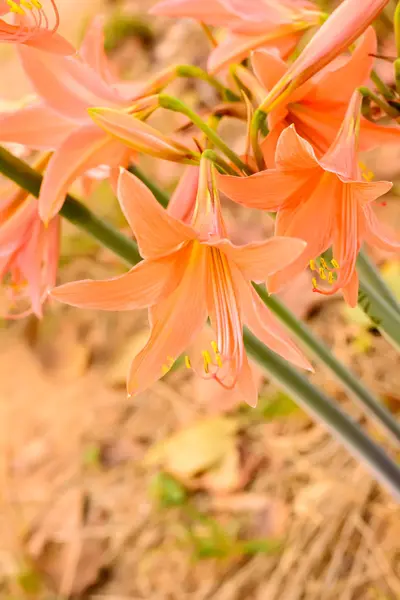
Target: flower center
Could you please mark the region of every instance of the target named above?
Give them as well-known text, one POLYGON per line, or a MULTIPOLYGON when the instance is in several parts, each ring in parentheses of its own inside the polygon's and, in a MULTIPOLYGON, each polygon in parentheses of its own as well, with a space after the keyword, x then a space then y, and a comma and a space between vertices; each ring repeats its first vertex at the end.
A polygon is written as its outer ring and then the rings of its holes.
MULTIPOLYGON (((330 262, 332 266, 331 268, 322 256, 319 260, 310 260, 309 264, 311 271, 318 273, 319 279, 331 285, 337 280, 337 272, 340 267, 337 261, 333 258, 330 262)), ((313 291, 318 291, 317 277, 312 278, 313 291)))

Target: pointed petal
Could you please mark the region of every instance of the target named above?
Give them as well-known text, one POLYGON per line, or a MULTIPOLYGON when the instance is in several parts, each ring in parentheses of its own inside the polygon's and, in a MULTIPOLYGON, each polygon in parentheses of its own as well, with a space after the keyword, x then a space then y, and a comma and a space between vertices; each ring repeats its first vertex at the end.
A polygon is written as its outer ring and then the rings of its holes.
POLYGON ((88 121, 86 109, 92 106, 118 106, 122 103, 120 96, 100 78, 98 74, 88 66, 74 57, 66 57, 44 52, 31 48, 20 47, 19 52, 23 67, 36 92, 45 102, 50 107, 69 118, 82 121, 88 121))
POLYGON ((174 293, 157 306, 157 310, 153 314, 154 320, 149 341, 144 348, 134 359, 129 372, 127 387, 130 395, 140 393, 163 376, 180 354, 182 354, 203 328, 207 318, 206 297, 204 292, 206 281, 206 255, 204 251, 198 252, 199 248, 193 248, 193 254, 189 257, 192 267, 186 268, 182 281, 174 293))
POLYGON ((242 279, 238 281, 240 292, 240 300, 242 305, 244 321, 255 336, 261 340, 267 347, 295 365, 305 369, 312 370, 310 363, 292 341, 284 329, 273 316, 250 285, 242 279))
POLYGON ((349 282, 342 290, 343 296, 346 302, 349 306, 353 308, 357 306, 358 302, 359 280, 356 270, 352 275, 349 282))
POLYGON ((172 256, 167 258, 153 261, 142 261, 127 273, 104 281, 83 280, 62 285, 52 290, 51 296, 61 302, 81 308, 96 309, 112 311, 130 310, 144 308, 154 305, 167 293, 171 293, 179 282, 178 271, 178 256, 172 256))
POLYGON ((299 191, 313 179, 310 175, 308 171, 296 171, 286 172, 275 169, 271 169, 246 177, 240 177, 225 175, 217 175, 217 180, 218 188, 231 199, 235 202, 247 207, 270 211, 276 211, 282 208, 288 202, 292 199, 298 197, 299 191))
POLYGON ((39 209, 40 215, 44 222, 49 221, 60 209, 64 201, 69 188, 76 179, 86 171, 102 164, 112 165, 120 163, 126 149, 118 142, 111 139, 95 126, 89 125, 75 130, 56 151, 50 160, 44 176, 39 198, 39 209))
POLYGON ((196 239, 196 234, 193 229, 169 214, 156 200, 147 187, 136 177, 125 170, 121 170, 118 187, 118 198, 125 216, 137 240, 142 257, 151 258, 167 254, 186 242, 196 239))
POLYGON ((242 246, 236 246, 232 244, 228 240, 224 240, 214 245, 224 252, 228 259, 233 261, 240 270, 246 279, 260 283, 265 281, 268 276, 284 268, 298 258, 304 251, 306 244, 303 240, 286 237, 274 237, 263 242, 253 243, 242 246))
POLYGON ((358 182, 352 182, 352 192, 356 201, 363 205, 371 202, 386 194, 392 189, 393 185, 391 182, 385 181, 373 181, 369 182, 365 181, 358 182))
POLYGON ((237 390, 237 391, 243 398, 248 405, 254 408, 257 406, 258 396, 258 389, 259 387, 258 382, 249 363, 246 353, 244 353, 243 358, 242 368, 238 378, 238 380, 233 393, 237 390))
POLYGON ((211 73, 215 73, 232 63, 238 63, 249 56, 252 50, 262 47, 270 47, 276 49, 280 55, 286 57, 293 51, 298 41, 299 35, 292 32, 293 28, 287 25, 286 26, 276 27, 271 31, 266 34, 260 35, 247 35, 228 33, 226 37, 211 53, 208 60, 207 67, 211 73))
POLYGON ((290 125, 280 135, 277 145, 275 158, 276 166, 285 170, 290 170, 297 171, 309 169, 314 169, 318 167, 318 163, 313 149, 310 143, 301 137, 296 131, 294 125, 290 125))
POLYGON ((369 121, 365 117, 361 117, 360 123, 359 146, 359 151, 367 151, 383 145, 398 144, 400 139, 400 126, 396 124, 388 125, 383 125, 369 121))
POLYGON ((337 281, 329 291, 329 295, 335 293, 336 291, 349 285, 351 281, 356 268, 356 259, 361 246, 361 237, 363 225, 362 209, 357 202, 352 192, 352 184, 341 184, 341 197, 338 202, 335 231, 333 243, 333 255, 340 267, 337 273, 337 281))
POLYGON ((365 218, 365 232, 364 230, 365 241, 372 246, 377 247, 383 250, 391 252, 392 251, 398 251, 400 248, 400 240, 395 235, 391 228, 384 223, 380 222, 373 209, 370 205, 363 206, 363 211, 365 218))
POLYGON ((199 167, 189 166, 186 169, 169 201, 167 210, 170 215, 177 219, 186 223, 189 223, 192 216, 196 200, 199 181, 199 167))
POLYGON ((276 223, 276 235, 282 235, 306 240, 307 246, 302 255, 287 267, 269 277, 267 282, 267 286, 270 293, 275 293, 306 268, 310 260, 314 259, 327 249, 331 245, 335 222, 335 210, 337 186, 342 185, 332 174, 331 178, 324 176, 312 192, 303 196, 308 199, 279 212, 276 223))
POLYGON ((73 123, 45 106, 41 105, 23 108, 11 113, 0 116, 0 140, 3 142, 11 142, 25 145, 33 149, 43 150, 54 149, 60 145, 71 132, 74 127, 73 123))
POLYGON ((85 63, 91 67, 94 71, 100 75, 101 79, 109 83, 113 83, 115 79, 112 74, 109 67, 109 62, 104 49, 104 28, 105 20, 103 16, 97 15, 92 21, 85 34, 85 36, 79 50, 79 54, 85 63))
POLYGON ((33 312, 38 318, 42 318, 42 307, 43 287, 41 277, 44 239, 43 232, 43 225, 37 218, 32 224, 28 242, 21 250, 18 255, 18 265, 25 278, 28 283, 29 293, 33 312))
POLYGON ((377 43, 376 34, 373 28, 369 26, 353 53, 342 65, 335 69, 327 68, 322 73, 317 85, 314 85, 309 93, 304 100, 309 104, 318 103, 327 105, 326 108, 333 103, 341 102, 345 105, 350 100, 355 88, 365 84, 369 78, 375 59, 374 55, 377 53, 377 43))
POLYGON ((278 56, 272 52, 269 52, 265 50, 258 50, 253 53, 251 59, 251 63, 254 71, 257 77, 267 92, 270 90, 285 73, 287 69, 286 63, 278 56))
POLYGON ((282 132, 286 129, 287 125, 284 119, 272 127, 269 132, 266 138, 261 142, 260 146, 266 166, 270 169, 275 166, 275 160, 276 152, 278 141, 282 132))

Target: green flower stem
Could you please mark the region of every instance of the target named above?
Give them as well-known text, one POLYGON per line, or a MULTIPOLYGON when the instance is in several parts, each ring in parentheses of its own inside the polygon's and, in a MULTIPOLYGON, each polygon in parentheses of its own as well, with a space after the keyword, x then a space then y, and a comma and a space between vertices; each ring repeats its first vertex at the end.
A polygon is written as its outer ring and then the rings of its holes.
MULTIPOLYGON (((138 262, 141 258, 136 245, 134 241, 123 235, 112 226, 99 219, 96 215, 80 202, 70 195, 67 195, 65 202, 59 213, 79 228, 88 233, 112 251, 117 254, 129 264, 138 262)), ((0 146, 0 172, 33 195, 33 196, 38 197, 42 180, 42 176, 27 164, 15 157, 5 149, 0 146)))
POLYGON ((230 161, 234 164, 244 173, 248 175, 252 174, 252 171, 249 166, 245 164, 235 152, 229 148, 229 147, 216 132, 212 129, 189 107, 186 104, 174 97, 163 94, 159 94, 159 103, 160 107, 183 114, 189 118, 209 139, 218 148, 223 152, 230 161))
POLYGON ((367 412, 375 418, 396 445, 400 445, 400 425, 383 403, 370 392, 362 383, 344 364, 340 362, 324 343, 316 337, 307 325, 295 317, 275 295, 269 296, 264 286, 254 284, 255 289, 264 303, 303 344, 316 358, 326 366, 351 394, 355 401, 367 412))
MULTIPOLYGON (((361 457, 375 475, 396 497, 400 497, 400 469, 362 430, 359 426, 339 409, 335 404, 285 361, 269 350, 249 332, 245 331, 244 338, 247 349, 267 373, 273 377, 309 411, 333 431, 357 457, 361 457)), ((131 265, 138 263, 141 259, 134 241, 128 239, 112 227, 103 223, 76 199, 68 195, 61 214, 83 230, 89 233, 131 265)), ((42 177, 28 165, 0 147, 0 172, 35 196, 39 194, 42 177)))
POLYGON ((208 83, 218 91, 222 98, 222 99, 233 102, 237 102, 242 99, 229 89, 225 87, 221 82, 199 67, 192 65, 180 65, 176 67, 176 73, 178 77, 191 77, 199 79, 204 81, 208 83))
POLYGON ((371 261, 366 253, 361 249, 357 259, 357 269, 361 282, 366 282, 370 284, 378 294, 400 314, 400 307, 391 289, 387 285, 376 266, 371 261))
POLYGON ((168 206, 169 199, 169 195, 158 187, 154 181, 154 180, 149 178, 142 170, 135 165, 131 165, 128 170, 144 183, 153 194, 159 203, 165 208, 168 206))
POLYGON ((328 397, 310 383, 307 378, 277 355, 268 349, 255 337, 245 330, 244 335, 246 349, 262 367, 266 373, 288 392, 309 413, 331 430, 351 452, 367 466, 374 475, 396 498, 400 499, 400 469, 396 463, 388 457, 382 449, 370 439, 366 433, 328 397))
POLYGON ((257 166, 260 171, 265 169, 265 163, 263 155, 260 148, 259 139, 259 131, 265 126, 267 115, 266 113, 259 109, 257 109, 254 113, 250 126, 250 140, 256 162, 257 166))
POLYGON ((383 99, 366 87, 359 87, 358 89, 364 98, 369 98, 383 110, 387 115, 393 119, 399 119, 400 115, 399 111, 383 99))
POLYGON ((395 99, 395 95, 392 89, 384 83, 375 70, 372 70, 370 76, 372 81, 375 85, 378 91, 383 95, 385 99, 390 100, 391 100, 395 99))
POLYGON ((360 285, 359 298, 359 305, 386 339, 393 345, 396 350, 400 352, 400 313, 385 301, 377 290, 368 282, 364 280, 360 285))

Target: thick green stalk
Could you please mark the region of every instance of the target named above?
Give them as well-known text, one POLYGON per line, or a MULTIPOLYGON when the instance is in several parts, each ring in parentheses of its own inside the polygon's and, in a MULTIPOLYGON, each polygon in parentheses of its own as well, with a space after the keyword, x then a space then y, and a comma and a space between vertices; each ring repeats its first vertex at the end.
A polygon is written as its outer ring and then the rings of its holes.
POLYGON ((385 301, 391 305, 393 309, 400 313, 400 306, 392 291, 383 279, 378 269, 371 261, 366 253, 361 249, 357 259, 357 270, 361 282, 364 283, 370 284, 374 289, 385 301))
MULTIPOLYGON (((65 202, 59 213, 80 228, 98 240, 105 246, 117 254, 129 264, 137 262, 141 259, 135 242, 123 235, 114 228, 100 219, 85 206, 70 195, 67 195, 65 202)), ((5 149, 0 146, 0 172, 26 190, 35 197, 38 197, 42 180, 42 176, 27 164, 15 157, 5 149)))
POLYGON ((236 102, 242 99, 229 89, 225 87, 220 81, 201 68, 193 65, 188 64, 186 65, 178 65, 176 68, 176 74, 180 77, 191 77, 196 78, 202 80, 206 82, 215 88, 220 94, 223 99, 232 102, 236 102))
POLYGON ((374 396, 362 383, 344 364, 340 362, 324 343, 314 335, 310 328, 296 317, 276 296, 269 296, 264 286, 253 285, 262 300, 268 307, 283 323, 311 352, 318 360, 327 366, 334 375, 352 395, 355 401, 366 411, 375 418, 396 445, 400 444, 400 424, 379 399, 374 396))
POLYGON ((242 161, 238 155, 232 150, 229 147, 216 132, 207 125, 191 108, 181 101, 174 97, 163 94, 159 94, 159 103, 160 107, 183 114, 189 118, 208 138, 212 143, 224 153, 229 160, 234 164, 244 173, 248 175, 252 174, 252 171, 248 165, 242 161))
POLYGON ((389 342, 394 346, 396 350, 400 351, 400 313, 384 300, 378 291, 368 282, 364 280, 360 285, 359 298, 359 306, 363 309, 366 314, 389 342))
MULTIPOLYGON (((291 393, 307 410, 313 414, 337 435, 354 454, 365 461, 376 476, 396 497, 400 497, 400 469, 362 430, 359 426, 346 415, 328 398, 281 358, 269 350, 250 333, 245 331, 245 346, 267 373, 273 377, 291 393)), ((89 233, 132 265, 137 263, 140 259, 135 243, 101 221, 74 198, 68 195, 61 214, 89 233)), ((42 177, 27 164, 13 156, 4 149, 0 149, 0 171, 33 195, 38 196, 42 177)))
POLYGON ((302 405, 307 412, 313 414, 316 419, 331 430, 333 434, 339 438, 344 445, 372 471, 375 476, 396 498, 400 499, 400 470, 397 464, 388 457, 383 450, 372 441, 363 430, 328 397, 312 385, 307 378, 277 355, 264 346, 258 339, 245 330, 244 335, 246 349, 261 366, 267 374, 271 377, 302 405))

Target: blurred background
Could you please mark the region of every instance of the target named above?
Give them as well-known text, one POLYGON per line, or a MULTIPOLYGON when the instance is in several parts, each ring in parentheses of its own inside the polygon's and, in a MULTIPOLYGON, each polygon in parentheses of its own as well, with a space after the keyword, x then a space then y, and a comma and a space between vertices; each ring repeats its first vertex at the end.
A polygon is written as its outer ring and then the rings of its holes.
MULTIPOLYGON (((400 598, 400 510, 340 444, 296 406, 292 399, 259 374, 260 397, 257 409, 246 408, 239 397, 205 385, 185 369, 173 370, 150 390, 131 400, 125 396, 125 378, 130 360, 146 341, 148 330, 145 313, 107 313, 78 310, 49 303, 45 318, 0 324, 0 598, 7 600, 65 600, 70 597, 91 600, 338 600, 395 600, 400 598)), ((122 78, 141 79, 172 64, 191 63, 205 68, 209 45, 200 27, 192 21, 155 18, 145 14, 154 0, 58 0, 63 34, 78 45, 91 18, 100 11, 106 15, 106 49, 122 78)), ((310 274, 303 273, 283 295, 284 300, 395 413, 400 412, 400 359, 358 308, 350 311, 339 297, 327 298, 311 292, 310 274)), ((67 222, 63 223, 60 282, 88 277, 100 279, 123 272, 123 264, 67 222)), ((364 159, 377 178, 394 180, 395 187, 380 215, 400 232, 399 186, 400 182, 400 150, 392 147, 368 154, 364 159)), ((7 111, 32 93, 11 45, 0 45, 0 108, 7 111)), ((226 216, 235 242, 261 239, 273 231, 270 219, 225 202, 226 216)), ((379 441, 384 443, 374 425, 366 420, 324 369, 317 365, 313 380, 353 415, 379 441)), ((125 230, 126 224, 107 182, 97 185, 87 203, 97 213, 125 230)), ((181 79, 170 90, 201 110, 216 102, 212 88, 201 82, 181 79)), ((144 160, 140 165, 166 189, 173 190, 182 169, 171 163, 144 160)), ((400 266, 398 258, 375 251, 371 254, 400 298, 400 266)), ((377 24, 383 55, 395 56, 390 18, 394 1, 377 24)), ((243 128, 233 121, 225 121, 221 134, 240 150, 243 128)), ((377 71, 389 82, 393 79, 391 62, 377 60, 377 71)))

